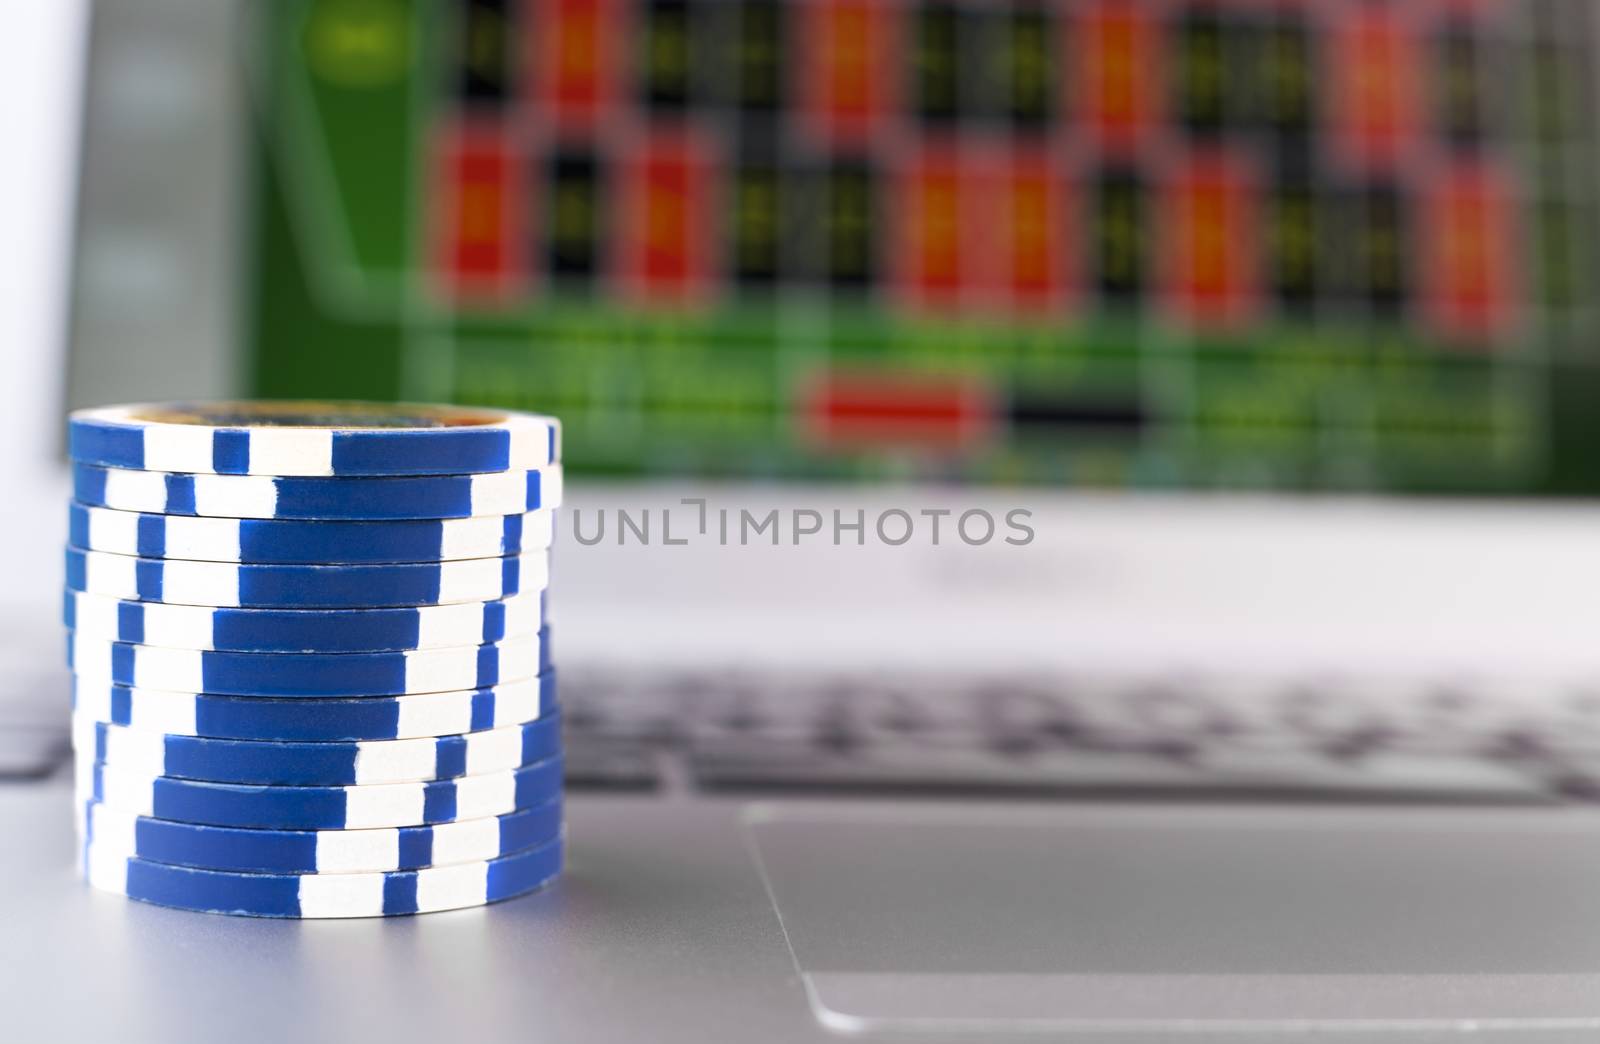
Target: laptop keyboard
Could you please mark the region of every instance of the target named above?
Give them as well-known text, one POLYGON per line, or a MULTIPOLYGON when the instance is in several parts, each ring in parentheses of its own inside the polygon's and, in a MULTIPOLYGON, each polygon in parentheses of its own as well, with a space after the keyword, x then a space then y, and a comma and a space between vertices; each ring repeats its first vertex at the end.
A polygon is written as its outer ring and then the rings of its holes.
POLYGON ((1600 800, 1600 697, 1591 692, 1515 694, 1460 685, 1410 686, 1340 683, 1276 687, 1207 679, 1108 680, 988 679, 757 676, 738 673, 635 674, 565 668, 561 687, 569 733, 569 772, 573 785, 642 787, 663 785, 676 773, 689 785, 714 789, 893 789, 1057 794, 1166 792, 1205 795, 1504 801, 1600 800))
MULTIPOLYGON (((1464 685, 1411 686, 1320 683, 1278 687, 1200 679, 1123 680, 1016 678, 805 677, 727 672, 616 672, 569 667, 561 671, 569 786, 594 789, 875 790, 1105 796, 1157 792, 1164 796, 1499 801, 1600 801, 1600 690, 1513 693, 1464 685)), ((58 767, 69 754, 64 723, 0 719, 0 780, 40 778, 58 767)))

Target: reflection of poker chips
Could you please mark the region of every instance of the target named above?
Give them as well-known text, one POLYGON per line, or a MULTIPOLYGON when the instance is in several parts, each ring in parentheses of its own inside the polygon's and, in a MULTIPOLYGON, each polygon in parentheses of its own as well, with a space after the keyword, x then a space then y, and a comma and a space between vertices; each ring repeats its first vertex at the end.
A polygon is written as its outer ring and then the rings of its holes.
POLYGON ((559 423, 551 418, 490 409, 428 406, 382 406, 337 402, 230 402, 211 404, 132 405, 77 411, 69 422, 70 457, 84 463, 149 471, 286 476, 455 475, 538 468, 559 460, 559 423))
POLYGON ((543 637, 506 644, 394 652, 354 653, 255 653, 178 649, 87 639, 68 634, 69 664, 80 679, 180 692, 309 699, 352 696, 385 696, 479 688, 534 677, 546 670, 543 637))
POLYGON ((78 678, 74 682, 74 710, 90 718, 169 734, 280 741, 349 742, 456 735, 508 726, 553 712, 557 708, 556 677, 552 670, 534 678, 486 688, 385 697, 317 698, 270 698, 177 692, 131 687, 78 678))
POLYGON ((178 779, 95 762, 81 755, 77 763, 77 796, 80 801, 95 800, 111 808, 173 821, 240 827, 296 830, 357 829, 430 825, 499 815, 559 798, 563 764, 560 755, 513 770, 443 780, 348 786, 278 786, 234 784, 178 779))
POLYGON ((523 555, 447 562, 372 565, 242 564, 141 558, 68 548, 66 554, 67 587, 71 590, 150 602, 221 607, 281 608, 361 608, 404 607, 494 600, 544 587, 548 579, 548 552, 534 551, 523 555))
POLYGON ((84 874, 93 887, 154 904, 198 911, 262 917, 337 918, 398 915, 449 910, 497 902, 537 890, 553 881, 561 870, 563 843, 559 839, 496 859, 386 873, 259 874, 230 872, 172 865, 129 856, 123 851, 90 843, 84 847, 84 874))
POLYGON ((243 519, 384 520, 444 519, 517 514, 560 505, 562 476, 559 463, 540 469, 482 474, 352 478, 215 475, 151 472, 98 467, 79 463, 72 468, 75 499, 86 505, 126 511, 243 519))
POLYGON ((437 562, 496 557, 549 548, 553 534, 553 513, 549 510, 499 516, 381 522, 214 518, 137 513, 72 503, 69 512, 69 545, 83 549, 147 558, 266 564, 368 564, 437 562))
POLYGON ((552 840, 560 834, 562 805, 559 800, 497 816, 430 826, 362 830, 288 831, 225 827, 184 823, 139 816, 89 801, 80 820, 80 837, 105 850, 160 863, 248 873, 365 873, 415 869, 492 859, 552 840))
POLYGON ((264 916, 371 916, 481 905, 538 888, 558 875, 561 861, 561 728, 548 643, 548 556, 561 489, 559 424, 550 418, 468 408, 332 403, 226 403, 122 407, 77 412, 69 422, 74 481, 63 613, 72 668, 78 805, 86 878, 97 887, 173 907, 264 916))
POLYGON ((560 754, 559 714, 547 714, 539 719, 512 726, 461 735, 352 743, 320 742, 247 741, 168 734, 107 723, 75 714, 72 743, 81 756, 112 766, 152 775, 215 782, 285 786, 343 786, 438 780, 518 769, 560 754))
POLYGON ((64 597, 63 622, 80 637, 184 649, 218 649, 245 652, 350 652, 425 649, 483 644, 534 637, 542 625, 544 592, 526 592, 500 600, 402 608, 346 609, 262 609, 172 605, 121 599, 67 590, 64 597))

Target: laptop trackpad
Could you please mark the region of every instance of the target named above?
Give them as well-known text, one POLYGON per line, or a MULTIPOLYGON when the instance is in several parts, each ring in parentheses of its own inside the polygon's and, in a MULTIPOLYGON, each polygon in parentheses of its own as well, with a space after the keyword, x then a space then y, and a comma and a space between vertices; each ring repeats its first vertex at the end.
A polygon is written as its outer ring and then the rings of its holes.
POLYGON ((1600 815, 1570 811, 1236 809, 905 804, 752 806, 747 823, 818 1018, 835 1029, 1005 1031, 1051 1029, 1411 1024, 1423 1028, 1600 1026, 1600 815))

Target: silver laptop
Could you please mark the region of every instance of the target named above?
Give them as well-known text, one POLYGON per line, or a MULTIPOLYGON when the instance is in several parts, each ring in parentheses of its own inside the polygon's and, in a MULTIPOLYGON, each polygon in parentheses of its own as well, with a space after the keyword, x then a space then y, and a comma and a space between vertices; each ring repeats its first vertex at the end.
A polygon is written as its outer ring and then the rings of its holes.
POLYGON ((1240 1039, 1322 1031, 1389 1040, 1589 1040, 1600 1025, 1600 820, 1594 814, 1600 671, 1588 624, 1600 512, 1571 497, 1600 487, 1582 432, 1592 290, 1582 284, 1591 206, 1593 13, 1582 3, 1267 5, 558 2, 209 4, 126 0, 94 6, 89 24, 71 325, 67 404, 233 393, 550 401, 587 466, 560 515, 553 616, 570 754, 570 868, 556 889, 486 910, 383 923, 280 924, 187 915, 90 893, 74 879, 54 571, 65 490, 57 430, 39 423, 26 450, 42 475, 8 505, 7 678, 0 813, 5 1015, 20 1039, 764 1039, 1240 1039), (989 243, 991 195, 1076 223, 995 269, 952 260, 937 238, 954 215, 966 244, 989 243), (1308 206, 1327 245, 1310 271, 1195 258, 1206 243, 1275 245, 1308 206), (1252 69, 1332 92, 1378 77, 1376 108, 1307 110, 1244 80, 1252 69), (1190 270, 1118 267, 1117 228, 1155 255, 1190 257, 1190 270), (987 55, 1024 70, 1040 47, 1069 48, 1045 81, 988 75, 987 55), (625 229, 648 217, 719 234, 633 243, 625 229), (1473 243, 1490 248, 1453 283, 1428 268, 1473 243), (981 343, 1003 356, 976 385, 954 364, 981 343), (1111 90, 1117 67, 1160 70, 1125 98, 1111 90), (1209 91, 1223 57, 1242 85, 1209 91), (1182 233, 1156 251, 1153 214, 1182 233), (881 61, 847 64, 858 35, 881 61), (852 240, 864 217, 896 231, 852 240), (550 41, 590 40, 578 61, 550 41))

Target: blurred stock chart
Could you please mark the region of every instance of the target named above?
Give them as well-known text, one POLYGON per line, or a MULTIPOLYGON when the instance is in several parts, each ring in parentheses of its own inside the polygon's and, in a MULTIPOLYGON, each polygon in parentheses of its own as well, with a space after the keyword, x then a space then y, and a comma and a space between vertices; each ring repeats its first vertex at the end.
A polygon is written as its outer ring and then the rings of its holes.
POLYGON ((259 6, 249 35, 254 103, 248 332, 253 393, 462 401, 554 411, 567 423, 570 466, 589 472, 952 479, 1108 486, 1516 492, 1600 492, 1595 321, 1595 8, 1584 0, 973 0, 464 0, 289 0, 259 6))

